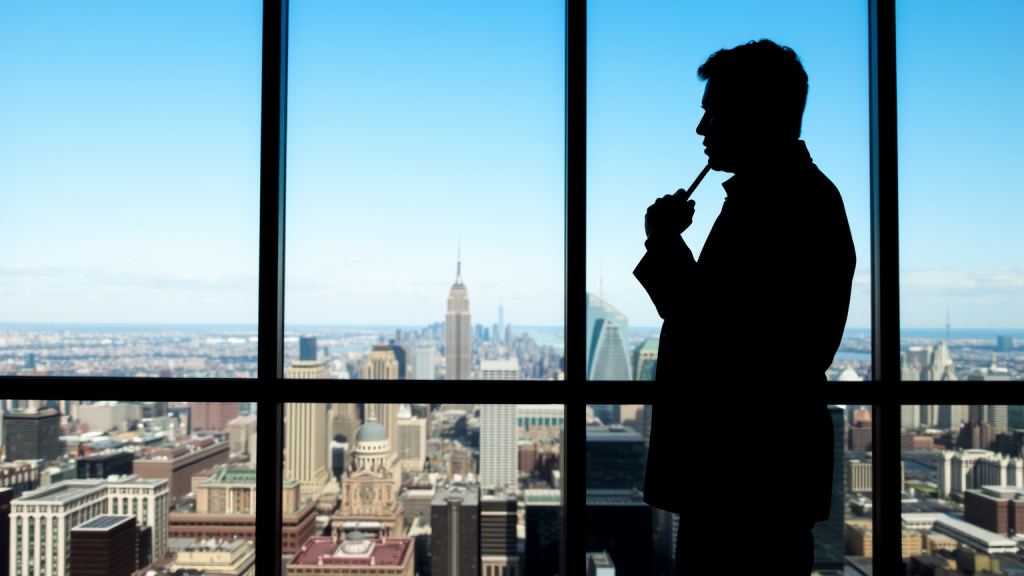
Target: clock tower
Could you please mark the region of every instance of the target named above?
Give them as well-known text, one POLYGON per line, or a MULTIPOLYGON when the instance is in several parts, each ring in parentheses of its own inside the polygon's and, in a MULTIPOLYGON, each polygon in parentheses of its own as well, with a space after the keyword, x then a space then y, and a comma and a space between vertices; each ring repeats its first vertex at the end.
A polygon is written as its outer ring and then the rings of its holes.
POLYGON ((395 501, 395 482, 391 468, 391 447, 386 428, 377 421, 371 420, 361 426, 356 435, 351 464, 341 476, 341 505, 331 520, 332 532, 335 537, 343 537, 348 530, 358 528, 361 532, 373 534, 377 537, 403 538, 405 532, 403 506, 395 501))

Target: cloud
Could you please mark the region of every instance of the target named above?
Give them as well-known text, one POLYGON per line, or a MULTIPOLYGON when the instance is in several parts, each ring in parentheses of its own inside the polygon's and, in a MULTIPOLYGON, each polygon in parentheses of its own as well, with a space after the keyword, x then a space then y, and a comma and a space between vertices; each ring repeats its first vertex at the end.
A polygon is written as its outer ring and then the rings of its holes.
POLYGON ((1008 267, 998 267, 982 268, 964 271, 949 267, 930 269, 908 267, 901 269, 900 280, 901 297, 963 297, 977 299, 984 299, 990 297, 1020 299, 1024 291, 1024 268, 1008 267))

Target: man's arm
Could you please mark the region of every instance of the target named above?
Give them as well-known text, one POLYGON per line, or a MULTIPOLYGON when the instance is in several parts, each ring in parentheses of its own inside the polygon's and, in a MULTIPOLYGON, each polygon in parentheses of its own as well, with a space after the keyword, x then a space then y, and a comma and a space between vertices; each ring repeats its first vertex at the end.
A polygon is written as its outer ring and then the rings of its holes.
POLYGON ((680 234, 662 233, 655 231, 645 243, 647 252, 633 272, 635 276, 645 289, 656 307, 661 318, 666 319, 676 316, 679 305, 686 301, 695 284, 696 264, 691 251, 683 240, 680 234))

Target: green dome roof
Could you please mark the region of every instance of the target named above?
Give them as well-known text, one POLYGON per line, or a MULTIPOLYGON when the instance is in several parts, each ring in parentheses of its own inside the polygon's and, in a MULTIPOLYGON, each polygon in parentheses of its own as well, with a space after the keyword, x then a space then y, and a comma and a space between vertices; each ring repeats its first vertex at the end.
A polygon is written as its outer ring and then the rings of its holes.
POLYGON ((388 439, 387 431, 383 425, 375 421, 368 421, 360 427, 356 435, 356 441, 379 441, 388 439))

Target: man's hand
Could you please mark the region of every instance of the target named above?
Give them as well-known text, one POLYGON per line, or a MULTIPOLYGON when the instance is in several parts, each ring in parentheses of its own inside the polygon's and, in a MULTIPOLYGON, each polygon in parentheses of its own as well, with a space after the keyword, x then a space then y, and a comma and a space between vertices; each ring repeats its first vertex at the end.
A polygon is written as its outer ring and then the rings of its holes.
POLYGON ((645 216, 645 233, 649 239, 654 230, 659 230, 672 234, 680 234, 692 224, 692 218, 695 211, 695 200, 685 200, 688 196, 682 188, 676 195, 666 195, 658 199, 649 207, 645 216))

